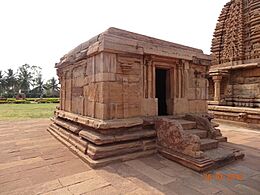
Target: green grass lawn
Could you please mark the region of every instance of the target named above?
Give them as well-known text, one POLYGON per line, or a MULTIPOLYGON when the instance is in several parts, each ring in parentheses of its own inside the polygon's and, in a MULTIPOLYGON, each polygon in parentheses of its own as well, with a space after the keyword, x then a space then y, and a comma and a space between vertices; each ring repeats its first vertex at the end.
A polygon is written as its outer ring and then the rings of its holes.
POLYGON ((52 116, 53 116, 53 112, 58 104, 52 103, 47 103, 45 104, 0 104, 0 120, 4 120, 21 119, 29 119, 44 118, 48 118, 52 116))

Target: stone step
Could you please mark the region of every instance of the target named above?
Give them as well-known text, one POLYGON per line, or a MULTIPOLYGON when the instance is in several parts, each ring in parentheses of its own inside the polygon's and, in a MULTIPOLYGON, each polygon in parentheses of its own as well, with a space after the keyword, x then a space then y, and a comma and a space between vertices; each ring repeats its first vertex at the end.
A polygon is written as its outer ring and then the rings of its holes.
POLYGON ((185 130, 186 133, 193 134, 199 136, 202 140, 202 138, 206 138, 207 136, 207 131, 206 130, 194 129, 188 129, 190 130, 185 130))
POLYGON ((242 158, 244 157, 244 154, 238 149, 232 147, 232 145, 225 143, 219 143, 219 144, 218 148, 213 149, 205 151, 202 158, 196 158, 192 157, 182 154, 161 146, 158 147, 158 152, 165 157, 169 159, 179 163, 196 171, 201 172, 207 171, 221 167, 227 164, 242 158))
POLYGON ((117 156, 125 154, 130 153, 148 150, 155 149, 156 149, 156 141, 155 139, 152 139, 148 140, 141 140, 123 143, 118 143, 100 146, 95 145, 90 143, 88 146, 87 153, 88 156, 90 156, 90 158, 95 160, 104 158, 108 158, 113 156, 117 156))
POLYGON ((235 157, 236 159, 240 159, 244 157, 244 154, 239 151, 238 149, 227 147, 221 143, 220 143, 218 148, 210 150, 205 151, 204 154, 206 156, 216 162, 218 161, 222 161, 223 164, 223 161, 227 160, 231 157, 235 157))
POLYGON ((200 142, 201 140, 200 150, 202 150, 202 151, 214 149, 218 147, 218 142, 217 140, 209 139, 201 139, 200 142))
POLYGON ((130 141, 144 139, 155 138, 156 136, 156 131, 152 129, 144 129, 141 131, 125 131, 120 134, 112 135, 108 135, 102 134, 96 131, 90 130, 83 130, 79 132, 79 136, 86 140, 95 144, 96 145, 112 144, 118 142, 130 141))
POLYGON ((73 123, 69 121, 64 120, 57 117, 51 118, 51 120, 56 124, 66 129, 71 131, 76 134, 78 134, 82 129, 82 127, 73 123))
POLYGON ((221 136, 219 136, 215 138, 217 141, 222 142, 227 142, 227 137, 221 136))
POLYGON ((212 126, 215 127, 219 127, 219 124, 214 122, 211 122, 212 126))
POLYGON ((181 119, 177 121, 183 126, 181 127, 185 130, 188 129, 186 130, 191 129, 192 129, 196 128, 197 124, 196 126, 196 122, 185 120, 181 119))

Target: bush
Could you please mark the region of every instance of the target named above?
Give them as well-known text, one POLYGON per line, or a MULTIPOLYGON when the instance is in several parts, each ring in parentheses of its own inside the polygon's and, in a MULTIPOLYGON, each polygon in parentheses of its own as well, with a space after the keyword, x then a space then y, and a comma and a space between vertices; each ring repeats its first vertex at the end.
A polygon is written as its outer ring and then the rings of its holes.
POLYGON ((24 98, 28 101, 34 101, 39 98, 24 98))
POLYGON ((59 103, 59 98, 29 98, 18 100, 17 100, 14 98, 2 98, 4 99, 0 99, 0 104, 26 104, 34 102, 39 103, 59 103))
POLYGON ((59 103, 59 98, 43 98, 35 100, 37 103, 59 103))
POLYGON ((16 101, 16 99, 14 98, 7 98, 7 100, 6 100, 8 103, 12 103, 16 101))
POLYGON ((25 100, 16 100, 12 103, 19 104, 30 104, 32 102, 25 100))
POLYGON ((30 101, 22 100, 0 100, 0 104, 27 104, 32 103, 30 101))

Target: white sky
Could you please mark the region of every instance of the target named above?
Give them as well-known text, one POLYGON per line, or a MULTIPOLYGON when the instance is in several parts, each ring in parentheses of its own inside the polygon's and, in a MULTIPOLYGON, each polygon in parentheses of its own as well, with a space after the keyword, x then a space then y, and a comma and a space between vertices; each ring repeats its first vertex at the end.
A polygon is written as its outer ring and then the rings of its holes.
POLYGON ((26 63, 33 65, 37 65, 43 67, 43 75, 46 80, 57 74, 54 68, 55 63, 66 53, 81 43, 104 31, 110 27, 115 27, 173 42, 190 46, 202 49, 205 53, 210 54, 211 40, 219 14, 224 5, 228 0, 0 0, 0 70, 5 70, 8 68, 17 69, 17 67, 26 63))

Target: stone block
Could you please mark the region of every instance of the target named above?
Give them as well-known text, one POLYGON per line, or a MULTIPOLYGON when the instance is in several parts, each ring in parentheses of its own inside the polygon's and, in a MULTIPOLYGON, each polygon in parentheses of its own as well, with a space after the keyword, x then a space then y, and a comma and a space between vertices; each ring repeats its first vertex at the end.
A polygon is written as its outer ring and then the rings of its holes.
POLYGON ((109 109, 110 119, 124 118, 124 113, 123 104, 121 103, 122 104, 118 103, 110 103, 109 105, 109 109))
POLYGON ((112 82, 116 81, 117 77, 116 79, 116 74, 114 73, 99 73, 95 75, 95 81, 98 82, 112 82))
POLYGON ((184 114, 190 112, 189 103, 189 101, 185 98, 175 98, 174 101, 174 114, 184 114))
POLYGON ((141 112, 143 116, 156 116, 158 112, 158 105, 157 107, 158 102, 157 101, 159 100, 151 98, 145 99, 147 98, 143 99, 145 98, 141 99, 141 112))
POLYGON ((93 101, 87 101, 87 106, 88 116, 93 117, 95 117, 95 102, 93 101))
POLYGON ((103 68, 103 72, 113 73, 117 73, 117 68, 118 64, 117 61, 117 57, 115 53, 110 53, 107 52, 103 53, 103 62, 104 66, 103 68))
POLYGON ((109 113, 109 109, 107 108, 109 108, 108 104, 101 103, 97 102, 95 102, 95 117, 99 119, 105 119, 103 120, 108 119, 110 118, 109 113))
POLYGON ((207 113, 207 102, 206 102, 203 100, 191 100, 188 102, 189 112, 192 113, 207 113))
POLYGON ((137 104, 128 104, 126 110, 127 108, 127 116, 125 117, 136 117, 141 115, 141 104, 139 103, 135 103, 137 104))
POLYGON ((84 97, 82 96, 73 96, 72 99, 72 103, 73 101, 72 106, 72 111, 73 113, 82 115, 84 114, 83 109, 84 111, 84 97))

